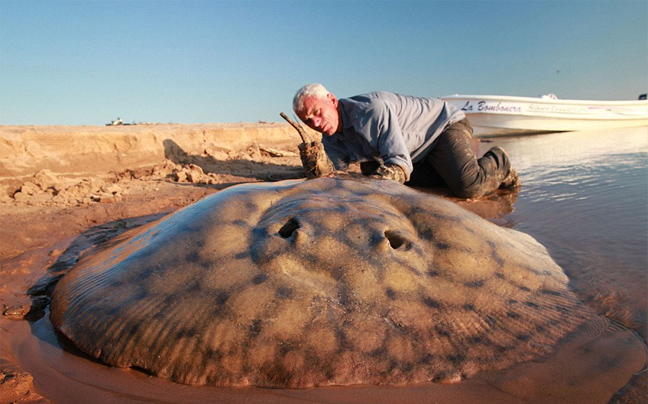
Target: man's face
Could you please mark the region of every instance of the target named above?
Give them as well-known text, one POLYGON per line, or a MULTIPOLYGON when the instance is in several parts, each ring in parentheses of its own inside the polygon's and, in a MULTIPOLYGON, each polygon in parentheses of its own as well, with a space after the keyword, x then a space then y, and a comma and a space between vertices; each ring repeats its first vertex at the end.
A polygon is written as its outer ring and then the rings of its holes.
POLYGON ((298 117, 309 127, 317 131, 330 136, 342 129, 338 109, 338 101, 334 95, 329 93, 327 98, 320 98, 313 96, 303 97, 303 109, 297 112, 298 117))

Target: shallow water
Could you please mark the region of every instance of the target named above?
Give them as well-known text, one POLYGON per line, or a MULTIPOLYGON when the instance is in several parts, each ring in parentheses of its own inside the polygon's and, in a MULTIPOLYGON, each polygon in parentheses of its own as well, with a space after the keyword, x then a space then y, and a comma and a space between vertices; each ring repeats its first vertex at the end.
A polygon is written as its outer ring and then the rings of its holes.
POLYGON ((514 228, 530 234, 547 247, 552 256, 567 273, 575 290, 600 313, 633 328, 645 339, 648 329, 646 314, 648 301, 648 127, 610 131, 588 131, 499 140, 496 142, 508 150, 524 182, 514 207, 514 212, 507 216, 514 228))
POLYGON ((362 386, 288 390, 276 389, 192 387, 175 384, 132 370, 110 368, 84 356, 55 335, 46 317, 33 323, 15 322, 9 331, 28 336, 20 341, 14 340, 11 347, 21 365, 35 377, 35 385, 44 396, 57 403, 81 403, 90 400, 97 403, 176 402, 212 403, 233 402, 265 403, 310 402, 331 403, 374 402, 397 403, 415 402, 496 403, 604 403, 646 365, 646 322, 648 279, 648 128, 599 132, 584 132, 495 139, 479 146, 485 150, 497 143, 507 149, 524 184, 515 198, 505 194, 490 198, 497 214, 483 214, 497 223, 531 234, 547 247, 554 259, 565 269, 575 290, 602 317, 574 334, 560 345, 552 357, 499 372, 485 372, 471 379, 452 385, 424 384, 400 387, 380 387, 362 386))

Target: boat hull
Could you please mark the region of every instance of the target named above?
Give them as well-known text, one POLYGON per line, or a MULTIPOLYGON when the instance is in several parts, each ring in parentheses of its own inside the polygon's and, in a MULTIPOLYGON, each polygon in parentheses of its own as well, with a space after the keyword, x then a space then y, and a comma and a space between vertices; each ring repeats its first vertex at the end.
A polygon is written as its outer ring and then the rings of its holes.
POLYGON ((648 126, 648 101, 601 101, 563 100, 548 98, 493 96, 474 96, 454 95, 441 98, 458 108, 463 110, 473 127, 475 136, 480 137, 507 136, 585 130, 648 126))

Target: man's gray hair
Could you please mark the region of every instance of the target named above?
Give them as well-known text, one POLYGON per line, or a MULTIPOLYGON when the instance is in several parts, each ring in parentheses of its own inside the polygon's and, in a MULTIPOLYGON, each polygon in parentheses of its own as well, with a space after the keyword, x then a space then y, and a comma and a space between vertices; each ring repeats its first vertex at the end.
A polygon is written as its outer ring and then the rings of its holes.
POLYGON ((321 84, 317 83, 313 83, 311 84, 307 84, 301 87, 296 93, 293 99, 293 109, 296 113, 303 109, 303 98, 313 96, 320 99, 322 98, 326 98, 330 92, 321 84))

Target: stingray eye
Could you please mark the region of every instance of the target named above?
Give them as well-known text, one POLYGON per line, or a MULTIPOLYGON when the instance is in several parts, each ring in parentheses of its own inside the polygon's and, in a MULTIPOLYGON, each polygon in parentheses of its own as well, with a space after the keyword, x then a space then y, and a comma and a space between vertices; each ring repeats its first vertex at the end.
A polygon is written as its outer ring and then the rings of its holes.
POLYGON ((278 232, 279 235, 284 238, 289 238, 293 235, 296 230, 300 228, 300 226, 298 222, 293 218, 292 218, 287 222, 286 222, 278 232))
POLYGON ((389 242, 390 246, 394 249, 400 249, 407 252, 411 247, 411 242, 404 237, 397 231, 385 230, 385 236, 389 242))

